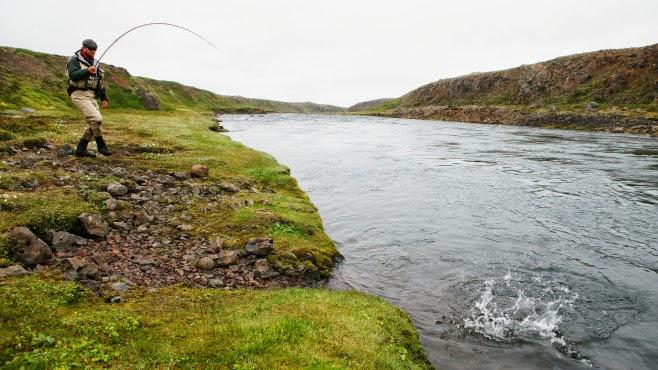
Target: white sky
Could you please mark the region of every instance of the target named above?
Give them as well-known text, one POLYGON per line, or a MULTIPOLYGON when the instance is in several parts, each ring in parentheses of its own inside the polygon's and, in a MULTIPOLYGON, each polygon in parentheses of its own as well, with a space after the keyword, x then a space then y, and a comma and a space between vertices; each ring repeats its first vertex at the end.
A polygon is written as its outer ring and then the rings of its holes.
POLYGON ((362 101, 383 97, 397 97, 425 83, 472 72, 503 69, 575 53, 611 48, 643 46, 658 42, 658 0, 590 1, 565 0, 503 1, 427 1, 417 0, 395 1, 301 1, 295 0, 177 1, 95 1, 91 2, 12 0, 0 0, 0 44, 68 56, 78 49, 83 38, 94 38, 99 44, 98 56, 120 34, 133 26, 148 22, 170 22, 189 28, 210 40, 222 50, 221 54, 192 35, 178 29, 156 26, 135 31, 117 43, 104 57, 103 62, 125 67, 134 75, 181 82, 223 94, 288 101, 309 101, 346 106, 362 101))

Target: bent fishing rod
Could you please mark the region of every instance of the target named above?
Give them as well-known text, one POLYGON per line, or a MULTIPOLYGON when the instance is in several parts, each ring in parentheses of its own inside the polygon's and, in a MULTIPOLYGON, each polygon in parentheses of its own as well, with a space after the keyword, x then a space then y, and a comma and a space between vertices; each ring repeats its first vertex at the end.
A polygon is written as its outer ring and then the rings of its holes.
POLYGON ((97 60, 95 67, 98 67, 102 58, 112 46, 116 44, 119 40, 129 33, 140 28, 156 25, 160 25, 169 26, 181 29, 190 33, 200 38, 204 41, 210 45, 219 52, 221 52, 214 44, 202 36, 195 32, 189 29, 175 24, 162 22, 150 22, 152 23, 147 23, 136 26, 128 30, 115 39, 105 50, 97 60))

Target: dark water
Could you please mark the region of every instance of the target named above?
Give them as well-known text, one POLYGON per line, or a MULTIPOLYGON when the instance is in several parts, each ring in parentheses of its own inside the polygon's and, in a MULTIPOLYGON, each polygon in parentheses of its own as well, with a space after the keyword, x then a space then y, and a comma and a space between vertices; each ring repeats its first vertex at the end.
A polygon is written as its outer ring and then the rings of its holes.
POLYGON ((269 115, 265 116, 223 116, 224 123, 233 139, 271 154, 288 167, 318 207, 328 234, 335 240, 346 260, 335 271, 333 287, 358 289, 381 296, 411 313, 432 363, 439 368, 582 368, 645 369, 658 368, 658 139, 645 137, 499 126, 375 118, 305 115, 269 115))

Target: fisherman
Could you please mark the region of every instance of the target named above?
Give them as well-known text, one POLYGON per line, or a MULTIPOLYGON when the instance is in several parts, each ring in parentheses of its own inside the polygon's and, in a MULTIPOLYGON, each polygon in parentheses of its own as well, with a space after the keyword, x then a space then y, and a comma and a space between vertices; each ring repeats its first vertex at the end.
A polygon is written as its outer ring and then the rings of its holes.
POLYGON ((102 108, 108 108, 108 101, 105 87, 102 81, 103 71, 96 67, 97 64, 94 58, 97 48, 96 42, 88 38, 82 42, 82 48, 75 53, 69 60, 67 66, 69 82, 67 91, 76 107, 81 110, 86 120, 87 125, 79 142, 74 154, 79 157, 95 155, 87 151, 87 147, 90 140, 94 138, 99 152, 105 156, 112 155, 104 140, 101 128, 103 119, 96 99, 100 99, 102 108))

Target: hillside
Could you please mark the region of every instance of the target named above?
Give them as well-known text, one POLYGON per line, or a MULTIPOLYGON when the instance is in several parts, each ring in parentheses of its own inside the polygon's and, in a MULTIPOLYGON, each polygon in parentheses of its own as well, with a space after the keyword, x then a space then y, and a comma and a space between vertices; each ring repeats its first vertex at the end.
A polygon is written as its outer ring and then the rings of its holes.
MULTIPOLYGON (((288 112, 311 113, 339 112, 345 110, 340 107, 310 103, 291 103, 223 95, 169 81, 161 81, 143 77, 133 76, 124 68, 102 64, 102 68, 106 71, 106 77, 111 108, 154 109, 171 110, 182 109, 211 110, 227 113, 255 113, 288 112)), ((74 108, 66 92, 67 80, 65 70, 68 57, 42 53, 16 48, 0 47, 0 109, 16 109, 24 107, 39 109, 51 109, 74 108)))
POLYGON ((415 118, 440 119, 484 123, 497 123, 645 133, 654 134, 658 132, 658 43, 646 47, 599 51, 562 57, 547 61, 494 72, 478 73, 436 81, 418 88, 398 98, 360 103, 348 108, 351 112, 415 118))

